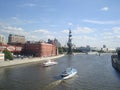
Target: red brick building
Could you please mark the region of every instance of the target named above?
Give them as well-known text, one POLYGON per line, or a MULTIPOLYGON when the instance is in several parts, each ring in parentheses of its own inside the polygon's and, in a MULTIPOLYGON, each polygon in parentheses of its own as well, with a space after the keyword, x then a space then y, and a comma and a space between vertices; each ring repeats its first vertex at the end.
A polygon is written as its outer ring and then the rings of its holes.
POLYGON ((54 56, 58 54, 58 51, 56 45, 52 44, 37 42, 35 43, 27 43, 24 45, 23 52, 22 52, 24 55, 33 56, 41 57, 54 56))
POLYGON ((22 51, 22 47, 20 46, 16 46, 4 44, 0 44, 0 52, 4 51, 6 49, 12 52, 13 53, 17 53, 15 52, 20 53, 22 51))

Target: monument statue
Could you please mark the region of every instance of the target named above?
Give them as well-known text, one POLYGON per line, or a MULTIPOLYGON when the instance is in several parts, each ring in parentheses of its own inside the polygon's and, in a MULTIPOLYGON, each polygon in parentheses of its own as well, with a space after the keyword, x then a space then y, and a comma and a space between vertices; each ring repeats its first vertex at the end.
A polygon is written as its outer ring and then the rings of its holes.
POLYGON ((71 30, 69 30, 69 35, 67 36, 69 36, 67 44, 68 48, 68 50, 67 54, 72 54, 72 39, 71 30))

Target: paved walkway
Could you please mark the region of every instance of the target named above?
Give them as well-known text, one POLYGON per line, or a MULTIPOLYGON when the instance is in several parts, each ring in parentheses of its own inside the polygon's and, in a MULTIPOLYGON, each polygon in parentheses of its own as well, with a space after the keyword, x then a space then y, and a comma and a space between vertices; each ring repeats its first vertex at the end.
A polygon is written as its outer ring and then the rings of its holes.
POLYGON ((1 61, 0 63, 0 67, 2 67, 14 65, 26 63, 29 63, 41 61, 49 59, 51 59, 59 58, 65 55, 57 55, 59 56, 55 56, 40 58, 42 57, 36 58, 28 58, 15 60, 5 61, 1 61))

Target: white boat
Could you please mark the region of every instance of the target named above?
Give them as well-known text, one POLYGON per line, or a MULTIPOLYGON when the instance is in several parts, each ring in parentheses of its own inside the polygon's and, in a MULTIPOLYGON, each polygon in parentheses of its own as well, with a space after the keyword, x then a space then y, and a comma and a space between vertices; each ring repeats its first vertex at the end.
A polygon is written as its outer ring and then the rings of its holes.
POLYGON ((43 66, 49 66, 53 65, 58 64, 57 62, 49 60, 47 60, 44 64, 43 62, 43 66))
POLYGON ((62 72, 61 76, 64 80, 67 79, 71 78, 72 77, 76 74, 77 74, 77 70, 74 68, 68 68, 63 72, 62 72))

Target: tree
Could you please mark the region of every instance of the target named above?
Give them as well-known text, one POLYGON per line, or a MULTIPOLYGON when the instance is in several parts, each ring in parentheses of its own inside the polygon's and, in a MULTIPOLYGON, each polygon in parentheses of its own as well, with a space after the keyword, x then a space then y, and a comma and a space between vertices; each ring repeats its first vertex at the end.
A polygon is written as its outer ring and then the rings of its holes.
POLYGON ((8 60, 13 60, 13 56, 11 52, 6 49, 6 50, 3 51, 3 52, 5 55, 5 60, 10 59, 8 60))
POLYGON ((60 46, 58 49, 59 54, 63 54, 63 50, 60 46))

